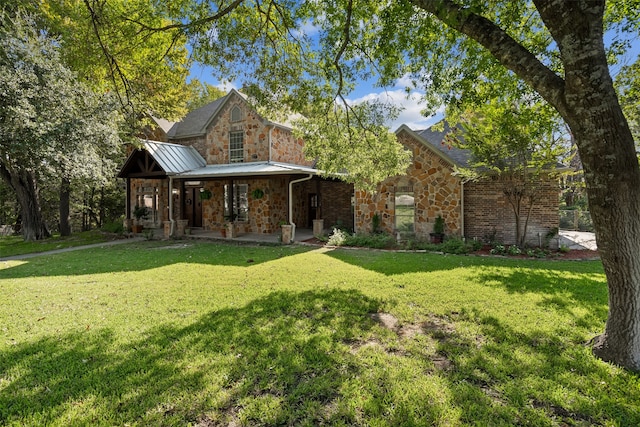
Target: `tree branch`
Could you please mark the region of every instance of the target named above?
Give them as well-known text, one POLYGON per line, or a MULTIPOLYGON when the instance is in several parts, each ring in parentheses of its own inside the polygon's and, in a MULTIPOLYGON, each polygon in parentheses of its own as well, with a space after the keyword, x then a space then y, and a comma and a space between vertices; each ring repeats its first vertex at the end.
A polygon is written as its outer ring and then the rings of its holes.
POLYGON ((127 18, 124 19, 140 26, 141 28, 149 31, 158 32, 176 29, 182 30, 208 23, 213 22, 229 14, 241 4, 243 0, 235 0, 230 5, 223 9, 218 11, 216 14, 210 16, 186 23, 180 23, 172 24, 160 27, 155 27, 149 26, 139 21, 127 18))
POLYGON ((431 14, 450 27, 473 39, 488 50, 500 63, 520 77, 542 96, 563 115, 567 112, 565 97, 565 81, 536 58, 529 50, 524 47, 493 22, 450 0, 409 0, 415 6, 431 14))

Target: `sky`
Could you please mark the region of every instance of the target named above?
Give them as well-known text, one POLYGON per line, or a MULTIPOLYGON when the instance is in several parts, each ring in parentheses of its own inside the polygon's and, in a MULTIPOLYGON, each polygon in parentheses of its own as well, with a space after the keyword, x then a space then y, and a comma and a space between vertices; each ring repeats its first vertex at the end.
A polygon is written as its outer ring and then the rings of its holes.
MULTIPOLYGON (((395 82, 394 87, 382 88, 373 85, 371 81, 360 82, 355 89, 347 98, 349 102, 358 103, 357 102, 378 100, 385 103, 390 103, 403 109, 395 120, 386 124, 393 132, 403 124, 414 130, 419 130, 427 128, 443 119, 444 108, 440 109, 434 116, 426 117, 420 112, 425 108, 420 101, 423 93, 414 90, 408 95, 405 89, 412 86, 408 78, 402 78, 395 82)), ((195 64, 191 70, 190 78, 196 78, 202 82, 206 82, 227 91, 233 88, 237 89, 241 86, 241 82, 221 83, 212 77, 211 69, 206 66, 195 64)), ((634 35, 631 42, 631 49, 614 65, 610 67, 611 74, 614 79, 622 66, 629 65, 640 56, 640 40, 634 35)), ((308 36, 313 36, 317 29, 311 26, 302 29, 308 36)), ((606 34, 605 39, 605 44, 610 45, 613 39, 612 34, 606 34)))
MULTIPOLYGON (((356 88, 347 98, 349 102, 356 103, 367 101, 379 100, 386 103, 390 103, 403 108, 398 118, 386 124, 393 132, 404 124, 415 130, 425 129, 441 120, 443 117, 442 111, 431 117, 425 117, 421 113, 425 106, 420 103, 422 93, 414 90, 407 96, 405 88, 411 86, 409 79, 399 79, 394 86, 386 89, 372 86, 371 82, 361 82, 356 88)), ((226 91, 233 89, 238 89, 242 84, 238 82, 222 83, 214 79, 210 70, 207 66, 194 65, 191 70, 190 78, 196 78, 202 82, 206 82, 226 91)))

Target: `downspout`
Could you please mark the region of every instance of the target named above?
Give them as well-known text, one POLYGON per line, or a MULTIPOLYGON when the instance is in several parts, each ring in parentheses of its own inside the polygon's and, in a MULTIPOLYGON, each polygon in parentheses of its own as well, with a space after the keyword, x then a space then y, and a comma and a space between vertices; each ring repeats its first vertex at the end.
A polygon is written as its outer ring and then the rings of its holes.
POLYGON ((293 220, 293 184, 303 182, 312 179, 314 175, 310 173, 307 177, 301 178, 297 180, 290 181, 289 186, 289 222, 292 226, 292 233, 291 240, 294 241, 295 239, 295 234, 296 226, 293 220))
POLYGON ((175 222, 173 216, 173 176, 169 176, 169 187, 168 191, 169 195, 169 214, 170 228, 170 232, 169 236, 172 237, 174 236, 174 226, 175 222))
POLYGON ((268 163, 270 163, 272 160, 272 131, 274 130, 275 126, 276 125, 272 125, 269 130, 267 135, 268 141, 269 155, 268 159, 268 163))

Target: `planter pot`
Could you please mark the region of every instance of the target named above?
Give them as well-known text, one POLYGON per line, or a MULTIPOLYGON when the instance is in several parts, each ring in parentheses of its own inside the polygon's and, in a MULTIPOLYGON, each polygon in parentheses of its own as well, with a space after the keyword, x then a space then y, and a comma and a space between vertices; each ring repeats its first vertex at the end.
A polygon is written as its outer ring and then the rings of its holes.
POLYGON ((224 225, 220 230, 221 237, 226 238, 226 228, 224 225))
POLYGON ((134 224, 132 227, 132 229, 133 233, 137 233, 138 234, 142 232, 143 228, 143 226, 139 224, 134 224))
POLYGON ((290 224, 285 224, 281 226, 281 242, 284 244, 288 244, 292 243, 293 231, 293 226, 290 224))

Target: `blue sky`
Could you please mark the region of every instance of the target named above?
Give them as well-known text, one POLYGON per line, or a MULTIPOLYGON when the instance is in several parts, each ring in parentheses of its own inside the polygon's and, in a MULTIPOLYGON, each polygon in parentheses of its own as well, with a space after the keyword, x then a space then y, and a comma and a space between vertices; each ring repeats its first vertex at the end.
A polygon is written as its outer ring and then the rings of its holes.
MULTIPOLYGON (((408 97, 405 88, 412 87, 410 79, 400 78, 393 87, 381 88, 374 86, 371 81, 361 81, 352 93, 348 96, 348 100, 355 103, 367 100, 378 100, 399 106, 403 109, 398 118, 387 124, 392 131, 404 124, 415 130, 428 128, 443 118, 442 109, 433 117, 425 117, 421 113, 424 107, 420 102, 422 92, 413 90, 408 97)), ((209 83, 226 91, 232 88, 238 89, 242 82, 234 82, 222 83, 214 79, 210 68, 196 64, 192 67, 190 77, 209 83)), ((614 79, 622 66, 629 65, 640 56, 640 43, 637 37, 631 36, 631 48, 624 57, 620 58, 618 63, 610 67, 612 76, 614 79)), ((309 27, 306 32, 310 35, 317 30, 309 27)), ((605 43, 610 45, 612 37, 605 37, 605 43)))
MULTIPOLYGON (((400 125, 405 124, 414 130, 427 128, 439 121, 443 117, 441 113, 431 117, 425 117, 419 112, 425 107, 419 103, 422 93, 418 91, 412 91, 408 97, 405 88, 410 86, 410 81, 407 79, 399 79, 393 87, 383 89, 378 87, 374 87, 371 82, 361 82, 351 94, 347 97, 350 102, 358 103, 367 100, 371 101, 377 99, 389 103, 403 107, 403 110, 397 119, 387 124, 391 130, 396 130, 400 125)), ((205 66, 198 65, 194 65, 191 70, 190 78, 196 78, 202 82, 206 82, 227 91, 233 88, 237 89, 241 86, 241 82, 221 83, 212 77, 211 69, 205 66)))

